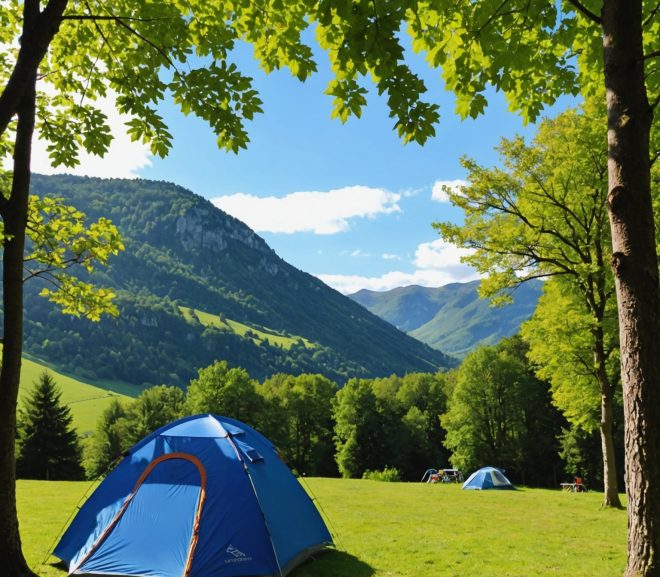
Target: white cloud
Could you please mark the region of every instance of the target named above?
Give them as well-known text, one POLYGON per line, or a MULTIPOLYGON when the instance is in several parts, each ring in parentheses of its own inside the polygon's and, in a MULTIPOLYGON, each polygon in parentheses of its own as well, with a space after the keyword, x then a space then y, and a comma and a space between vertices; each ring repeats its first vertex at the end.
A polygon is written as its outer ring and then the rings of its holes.
POLYGON ((219 197, 212 199, 213 204, 245 223, 257 232, 287 233, 304 232, 313 232, 317 234, 335 234, 348 230, 350 220, 356 218, 374 218, 380 215, 401 212, 398 202, 402 196, 382 189, 360 186, 352 186, 323 192, 295 192, 282 197, 259 197, 241 193, 219 197))
POLYGON ((81 163, 73 168, 62 167, 52 168, 46 149, 47 143, 35 137, 32 156, 32 171, 44 174, 65 173, 101 177, 131 178, 136 177, 139 170, 151 164, 151 155, 149 147, 139 142, 133 142, 127 134, 125 123, 128 117, 121 115, 116 109, 113 96, 97 100, 94 104, 105 113, 114 138, 106 155, 102 158, 81 151, 79 158, 81 163))
POLYGON ((412 188, 406 189, 401 191, 401 195, 405 198, 410 198, 415 197, 420 193, 428 189, 426 188, 428 187, 420 187, 416 188, 412 188))
POLYGON ((362 289, 367 289, 377 291, 384 291, 403 286, 416 285, 431 287, 437 287, 456 282, 468 282, 480 278, 479 274, 469 266, 460 262, 461 257, 469 254, 469 250, 458 248, 439 239, 434 241, 420 244, 417 248, 414 261, 416 268, 413 272, 391 271, 377 277, 371 277, 356 275, 341 275, 317 274, 316 276, 328 285, 345 294, 350 294, 362 289))
POLYGON ((469 255, 472 251, 469 249, 460 248, 441 239, 438 239, 431 242, 421 244, 417 247, 415 255, 415 265, 419 268, 425 270, 444 270, 451 271, 456 277, 469 276, 473 269, 467 265, 461 262, 461 258, 469 255))
POLYGON ((449 203, 450 201, 447 192, 442 188, 446 187, 452 190, 452 192, 460 192, 460 187, 466 186, 469 184, 466 180, 457 179, 455 180, 451 180, 445 181, 439 180, 435 182, 432 188, 432 199, 442 203, 449 203))
POLYGON ((382 257, 384 260, 402 260, 402 259, 399 255, 388 253, 384 253, 383 252, 382 257))

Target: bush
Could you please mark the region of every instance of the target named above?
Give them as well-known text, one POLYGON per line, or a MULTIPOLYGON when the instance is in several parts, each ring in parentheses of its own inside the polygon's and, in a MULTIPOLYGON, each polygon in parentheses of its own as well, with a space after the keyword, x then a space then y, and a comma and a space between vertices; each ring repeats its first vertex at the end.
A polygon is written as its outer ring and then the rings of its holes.
POLYGON ((388 482, 397 482, 401 480, 401 475, 400 471, 396 468, 392 467, 392 468, 387 467, 381 471, 372 471, 368 470, 364 472, 362 478, 364 479, 388 482))

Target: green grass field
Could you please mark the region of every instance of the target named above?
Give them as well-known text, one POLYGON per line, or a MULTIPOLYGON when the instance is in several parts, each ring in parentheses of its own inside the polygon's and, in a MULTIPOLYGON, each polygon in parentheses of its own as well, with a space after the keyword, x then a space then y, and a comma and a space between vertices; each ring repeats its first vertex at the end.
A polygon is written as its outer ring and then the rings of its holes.
MULTIPOLYGON (((295 571, 292 577, 596 577, 618 577, 624 571, 626 546, 626 511, 600 509, 602 493, 576 494, 545 490, 527 489, 511 492, 486 491, 482 492, 462 491, 458 485, 433 485, 410 483, 385 483, 374 481, 309 478, 303 483, 327 517, 331 531, 337 536, 338 550, 321 556, 295 571)), ((90 483, 18 481, 19 512, 25 552, 30 564, 43 577, 64 577, 64 572, 49 565, 41 565, 45 554, 83 494, 90 488, 90 483)))
POLYGON ((61 401, 70 407, 74 424, 79 434, 84 435, 91 433, 95 430, 97 421, 102 412, 113 398, 128 398, 137 396, 142 391, 141 387, 126 383, 107 381, 84 382, 75 378, 64 374, 46 365, 23 357, 19 395, 19 407, 23 397, 32 388, 32 384, 37 381, 39 376, 44 370, 48 370, 62 391, 61 401))

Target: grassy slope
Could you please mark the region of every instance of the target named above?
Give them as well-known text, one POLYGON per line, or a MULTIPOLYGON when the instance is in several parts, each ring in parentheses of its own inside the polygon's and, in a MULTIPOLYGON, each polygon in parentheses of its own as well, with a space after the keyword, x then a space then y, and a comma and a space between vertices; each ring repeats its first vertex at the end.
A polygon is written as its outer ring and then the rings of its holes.
MULTIPOLYGON (((459 486, 387 483, 357 480, 307 479, 305 485, 330 519, 331 531, 339 535, 338 544, 342 550, 325 555, 297 570, 292 577, 463 577, 467 575, 474 577, 619 577, 625 566, 626 536, 626 511, 600 510, 602 494, 571 494, 555 491, 527 489, 514 492, 462 492, 459 486)), ((18 484, 19 512, 27 558, 43 577, 64 577, 65 573, 50 566, 39 566, 45 553, 80 498, 89 487, 89 483, 22 482, 18 484)))
POLYGON ((36 382, 41 372, 48 370, 62 390, 62 402, 70 406, 75 426, 80 434, 84 435, 94 431, 98 418, 113 397, 124 398, 135 397, 141 392, 141 388, 134 385, 118 382, 84 382, 58 372, 46 365, 24 358, 22 366, 20 391, 19 392, 19 407, 23 396, 32 388, 32 383, 36 382))
POLYGON ((314 348, 317 346, 307 339, 300 337, 285 336, 273 331, 262 329, 258 329, 230 319, 223 320, 217 315, 186 307, 179 307, 186 318, 191 318, 193 311, 204 327, 214 327, 230 331, 242 337, 249 332, 257 336, 252 340, 258 345, 267 340, 272 345, 281 347, 288 351, 297 341, 302 341, 306 348, 314 348))

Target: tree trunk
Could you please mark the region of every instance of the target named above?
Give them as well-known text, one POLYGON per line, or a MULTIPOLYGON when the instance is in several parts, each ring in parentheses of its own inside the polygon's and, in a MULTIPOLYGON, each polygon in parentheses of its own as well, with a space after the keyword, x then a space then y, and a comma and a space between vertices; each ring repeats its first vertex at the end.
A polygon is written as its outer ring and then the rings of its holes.
POLYGON ((36 76, 35 72, 24 94, 18 112, 18 121, 15 145, 12 187, 9 198, 2 206, 2 216, 5 228, 5 239, 3 243, 3 282, 4 342, 0 375, 0 565, 6 577, 22 577, 34 575, 29 569, 22 553, 16 506, 15 469, 16 410, 21 368, 23 337, 23 264, 29 193, 31 144, 35 121, 35 92, 36 76))
POLYGON ((603 461, 604 493, 603 507, 610 507, 623 508, 619 497, 613 435, 613 403, 612 394, 601 393, 601 413, 600 432, 603 461))
POLYGON ((645 89, 642 38, 642 0, 605 0, 602 13, 605 82, 607 94, 608 130, 608 204, 613 246, 612 266, 614 271, 619 311, 621 363, 624 398, 626 471, 626 486, 628 498, 628 564, 625 577, 660 577, 660 445, 660 293, 650 183, 649 138, 652 115, 645 89))
POLYGON ((36 80, 38 67, 59 27, 68 0, 50 0, 40 12, 40 0, 25 0, 23 7, 23 33, 16 65, 0 97, 0 134, 4 134, 11 120, 18 115, 15 143, 12 186, 8 199, 0 194, 0 210, 5 230, 3 245, 3 339, 2 366, 0 370, 0 565, 4 577, 34 577, 34 573, 29 569, 22 552, 16 505, 15 460, 16 413, 21 367, 23 340, 23 264, 30 179, 31 146, 35 122, 36 80))
POLYGON ((622 508, 619 494, 613 432, 614 387, 607 369, 607 358, 605 342, 605 313, 608 301, 606 286, 604 263, 602 251, 602 234, 599 234, 600 239, 596 251, 597 262, 600 273, 594 278, 595 290, 590 299, 594 304, 593 310, 597 323, 592 332, 594 343, 593 354, 596 377, 599 387, 601 403, 600 433, 603 464, 603 471, 604 493, 603 507, 611 507, 622 508))
POLYGON ((599 326, 595 331, 594 363, 596 368, 596 374, 599 385, 601 402, 601 408, 600 431, 603 465, 604 496, 603 507, 610 507, 623 508, 619 497, 615 454, 613 434, 613 420, 614 388, 611 383, 606 368, 606 356, 604 350, 604 335, 602 327, 603 319, 601 314, 599 321, 599 326))

